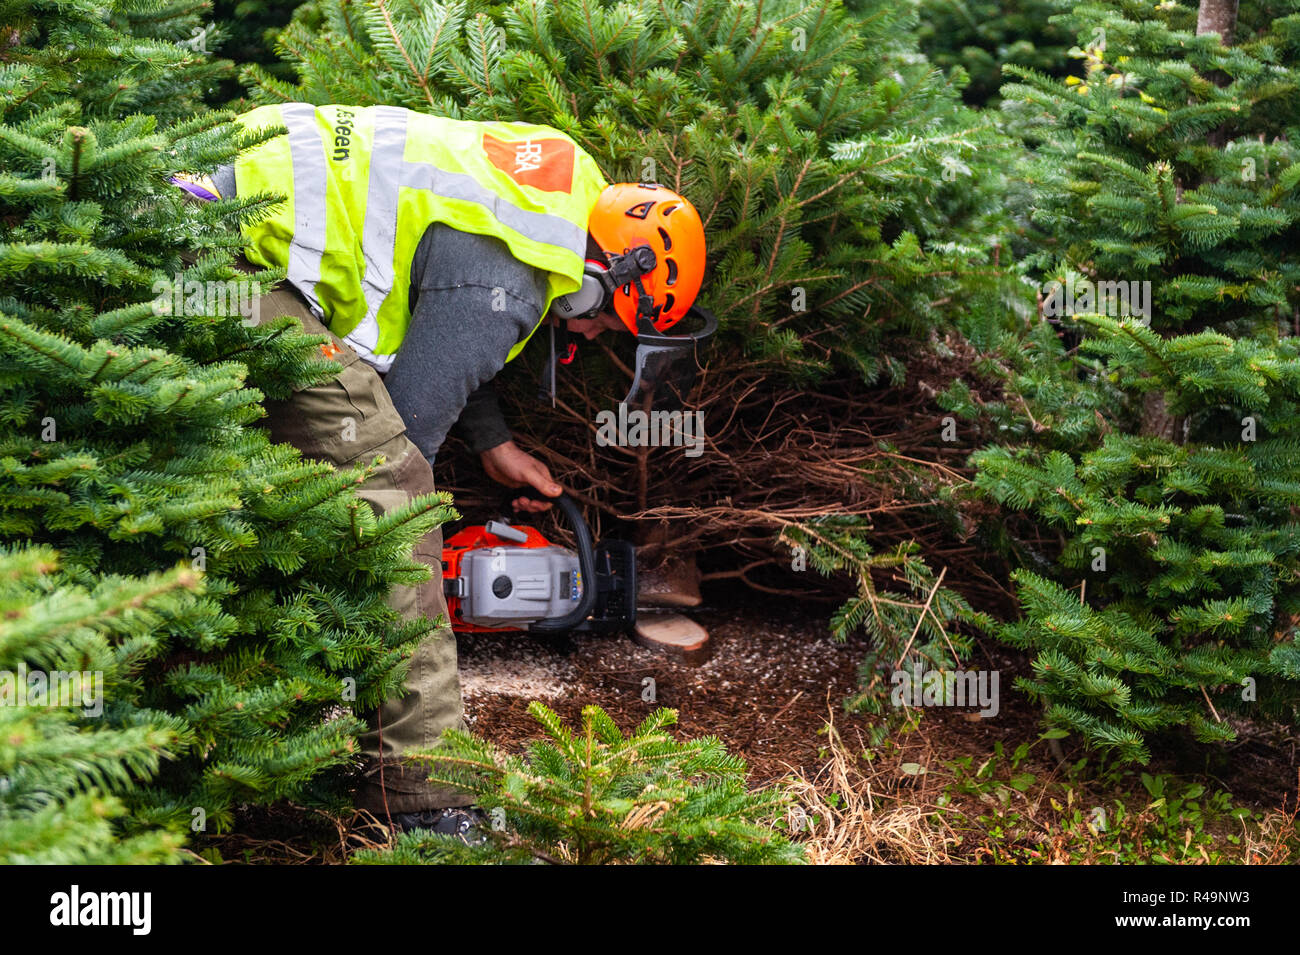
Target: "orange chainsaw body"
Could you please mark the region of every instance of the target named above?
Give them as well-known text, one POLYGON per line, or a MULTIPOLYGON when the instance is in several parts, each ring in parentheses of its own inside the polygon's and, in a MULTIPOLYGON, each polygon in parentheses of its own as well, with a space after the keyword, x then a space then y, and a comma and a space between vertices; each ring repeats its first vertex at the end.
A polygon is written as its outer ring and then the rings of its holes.
POLYGON ((567 494, 550 500, 575 537, 575 549, 555 545, 533 526, 509 523, 505 518, 463 528, 445 540, 442 552, 442 582, 451 628, 458 633, 525 633, 541 635, 575 632, 600 633, 632 632, 636 618, 636 583, 635 550, 628 541, 608 540, 593 544, 588 527, 578 506, 567 494))
MULTIPOLYGON (((527 534, 527 540, 521 543, 501 538, 491 533, 482 524, 464 528, 445 541, 442 553, 442 576, 444 581, 455 580, 461 576, 461 558, 470 551, 485 547, 537 548, 552 546, 536 528, 529 526, 516 526, 516 530, 522 531, 527 534)), ((523 632, 520 627, 483 627, 464 621, 460 613, 461 598, 453 595, 447 595, 449 621, 453 629, 460 632, 523 632)))

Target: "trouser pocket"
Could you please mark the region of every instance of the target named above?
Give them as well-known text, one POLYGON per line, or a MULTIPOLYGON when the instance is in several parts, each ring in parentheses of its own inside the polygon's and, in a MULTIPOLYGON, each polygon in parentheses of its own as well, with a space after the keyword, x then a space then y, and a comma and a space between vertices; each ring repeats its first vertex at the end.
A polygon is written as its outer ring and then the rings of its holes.
POLYGON ((338 378, 297 391, 286 401, 267 401, 268 423, 273 441, 291 443, 307 457, 326 460, 341 467, 369 457, 379 448, 405 433, 404 423, 392 403, 377 372, 349 350, 336 357, 346 360, 338 378))

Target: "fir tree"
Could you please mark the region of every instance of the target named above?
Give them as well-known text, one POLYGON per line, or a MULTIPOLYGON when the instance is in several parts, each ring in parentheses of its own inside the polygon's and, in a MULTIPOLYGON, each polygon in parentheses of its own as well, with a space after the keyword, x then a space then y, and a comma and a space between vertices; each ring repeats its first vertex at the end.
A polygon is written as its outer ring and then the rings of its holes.
MULTIPOLYGON (((277 78, 286 79, 292 77, 288 64, 280 62, 275 55, 274 46, 279 33, 292 18, 297 3, 272 2, 272 0, 213 0, 213 13, 216 23, 227 36, 219 48, 222 54, 241 64, 257 64, 277 78)), ((234 76, 221 84, 214 105, 224 105, 233 100, 242 99, 243 87, 234 76)))
POLYGON ((997 100, 1002 82, 1001 68, 1005 64, 1012 64, 1059 77, 1068 71, 1068 32, 1049 19, 1069 5, 1065 0, 1016 0, 1012 2, 985 2, 981 0, 920 0, 919 47, 935 65, 948 71, 958 67, 969 76, 969 84, 963 89, 963 99, 972 105, 984 106, 997 100))
POLYGON ((198 575, 186 569, 140 578, 103 576, 92 590, 60 582, 55 552, 43 546, 0 550, 0 785, 0 864, 112 864, 175 861, 180 840, 171 833, 156 831, 115 839, 110 826, 126 809, 119 795, 156 774, 161 760, 181 750, 179 721, 160 719, 122 721, 111 729, 104 720, 78 719, 78 715, 98 709, 166 646, 159 636, 162 622, 183 612, 201 583, 198 575), (50 674, 77 676, 53 691, 50 674))
MULTIPOLYGON (((186 44, 194 16, 148 3, 111 4, 4 4, 0 22, 12 24, 0 86, 0 276, 0 540, 38 543, 60 555, 44 586, 112 595, 178 565, 202 579, 202 591, 120 627, 100 628, 108 684, 103 715, 69 724, 68 731, 121 734, 123 747, 101 767, 67 769, 51 799, 83 780, 119 790, 132 827, 176 827, 195 832, 226 829, 235 803, 309 797, 324 771, 350 764, 360 712, 399 690, 403 660, 430 622, 398 622, 383 602, 390 586, 425 579, 429 571, 409 558, 413 542, 450 514, 445 496, 431 496, 379 517, 353 493, 370 466, 339 472, 271 442, 258 424, 261 400, 338 373, 317 351, 323 339, 298 333, 289 317, 257 316, 242 308, 278 275, 244 276, 229 265, 240 219, 261 214, 278 197, 254 196, 200 206, 185 201, 168 179, 178 171, 209 171, 247 145, 224 115, 201 110, 213 63, 186 44), (165 737, 168 759, 153 774, 165 737)), ((61 737, 32 734, 0 772, 31 780, 58 754, 61 737)), ((12 652, 35 668, 60 658, 39 640, 12 652)), ((110 847, 87 845, 88 858, 110 847)))
POLYGON ((935 575, 913 542, 897 546, 892 552, 876 553, 863 537, 861 520, 850 517, 830 517, 786 529, 782 536, 798 556, 824 577, 846 571, 857 584, 857 593, 832 615, 829 628, 836 639, 843 640, 860 629, 871 639, 872 647, 860 670, 862 689, 849 703, 856 708, 878 714, 883 712, 888 682, 882 677, 910 658, 935 671, 955 667, 972 648, 969 632, 992 625, 992 618, 973 610, 961 595, 943 586, 944 574, 935 575), (884 589, 874 579, 888 573, 892 582, 903 582, 905 589, 884 589))
POLYGON ((678 719, 675 710, 657 709, 626 737, 602 708, 585 706, 577 733, 545 705, 533 701, 528 712, 542 726, 547 739, 531 743, 525 756, 516 756, 469 734, 448 729, 437 753, 424 756, 432 761, 433 780, 469 792, 489 818, 480 845, 468 846, 456 839, 424 833, 401 836, 391 852, 362 853, 356 861, 375 863, 457 862, 462 863, 684 864, 717 861, 745 864, 795 863, 803 860, 800 850, 772 828, 789 801, 778 788, 747 789, 745 761, 730 754, 714 736, 679 742, 665 731, 678 719))
MULTIPOLYGON (((1207 16, 1173 4, 1128 1, 1082 4, 1060 22, 1078 34, 1087 77, 1057 82, 1016 66, 1003 103, 1036 153, 1034 225, 1041 231, 1042 248, 1030 261, 1044 281, 1039 307, 1080 344, 1071 354, 1043 327, 1031 337, 1038 361, 1010 358, 1006 384, 1021 408, 1022 446, 992 448, 975 455, 979 486, 1009 507, 1034 513, 1062 542, 1058 568, 1019 572, 1024 619, 1000 632, 1034 654, 1034 678, 1023 685, 1046 702, 1048 720, 1127 757, 1145 760, 1150 732, 1186 726, 1202 741, 1232 738, 1229 714, 1295 719, 1300 663, 1294 624, 1300 569, 1295 462, 1300 424, 1300 348, 1293 323, 1300 307, 1300 171, 1293 134, 1300 119, 1300 7, 1292 2, 1243 5, 1234 36, 1206 32, 1207 16), (1076 297, 1075 315, 1060 314, 1071 290, 1076 297)), ((972 410, 960 389, 950 400, 972 410)))

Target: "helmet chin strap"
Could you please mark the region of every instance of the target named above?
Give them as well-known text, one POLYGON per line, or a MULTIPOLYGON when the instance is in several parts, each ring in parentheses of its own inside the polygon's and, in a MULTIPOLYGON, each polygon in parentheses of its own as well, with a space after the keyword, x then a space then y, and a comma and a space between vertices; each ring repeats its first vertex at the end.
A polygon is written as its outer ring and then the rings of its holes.
POLYGON ((549 343, 550 347, 550 360, 548 366, 549 388, 552 408, 556 408, 557 402, 556 365, 557 361, 556 348, 556 322, 551 322, 550 327, 549 343))

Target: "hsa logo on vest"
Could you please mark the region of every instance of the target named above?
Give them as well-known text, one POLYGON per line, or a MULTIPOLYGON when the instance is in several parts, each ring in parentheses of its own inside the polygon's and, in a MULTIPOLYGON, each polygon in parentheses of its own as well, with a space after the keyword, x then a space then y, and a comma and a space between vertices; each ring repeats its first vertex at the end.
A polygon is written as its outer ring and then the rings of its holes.
POLYGON ((570 140, 559 138, 542 138, 511 142, 501 140, 488 133, 483 133, 482 144, 485 153, 493 165, 511 177, 516 183, 545 191, 571 192, 576 147, 570 140))

